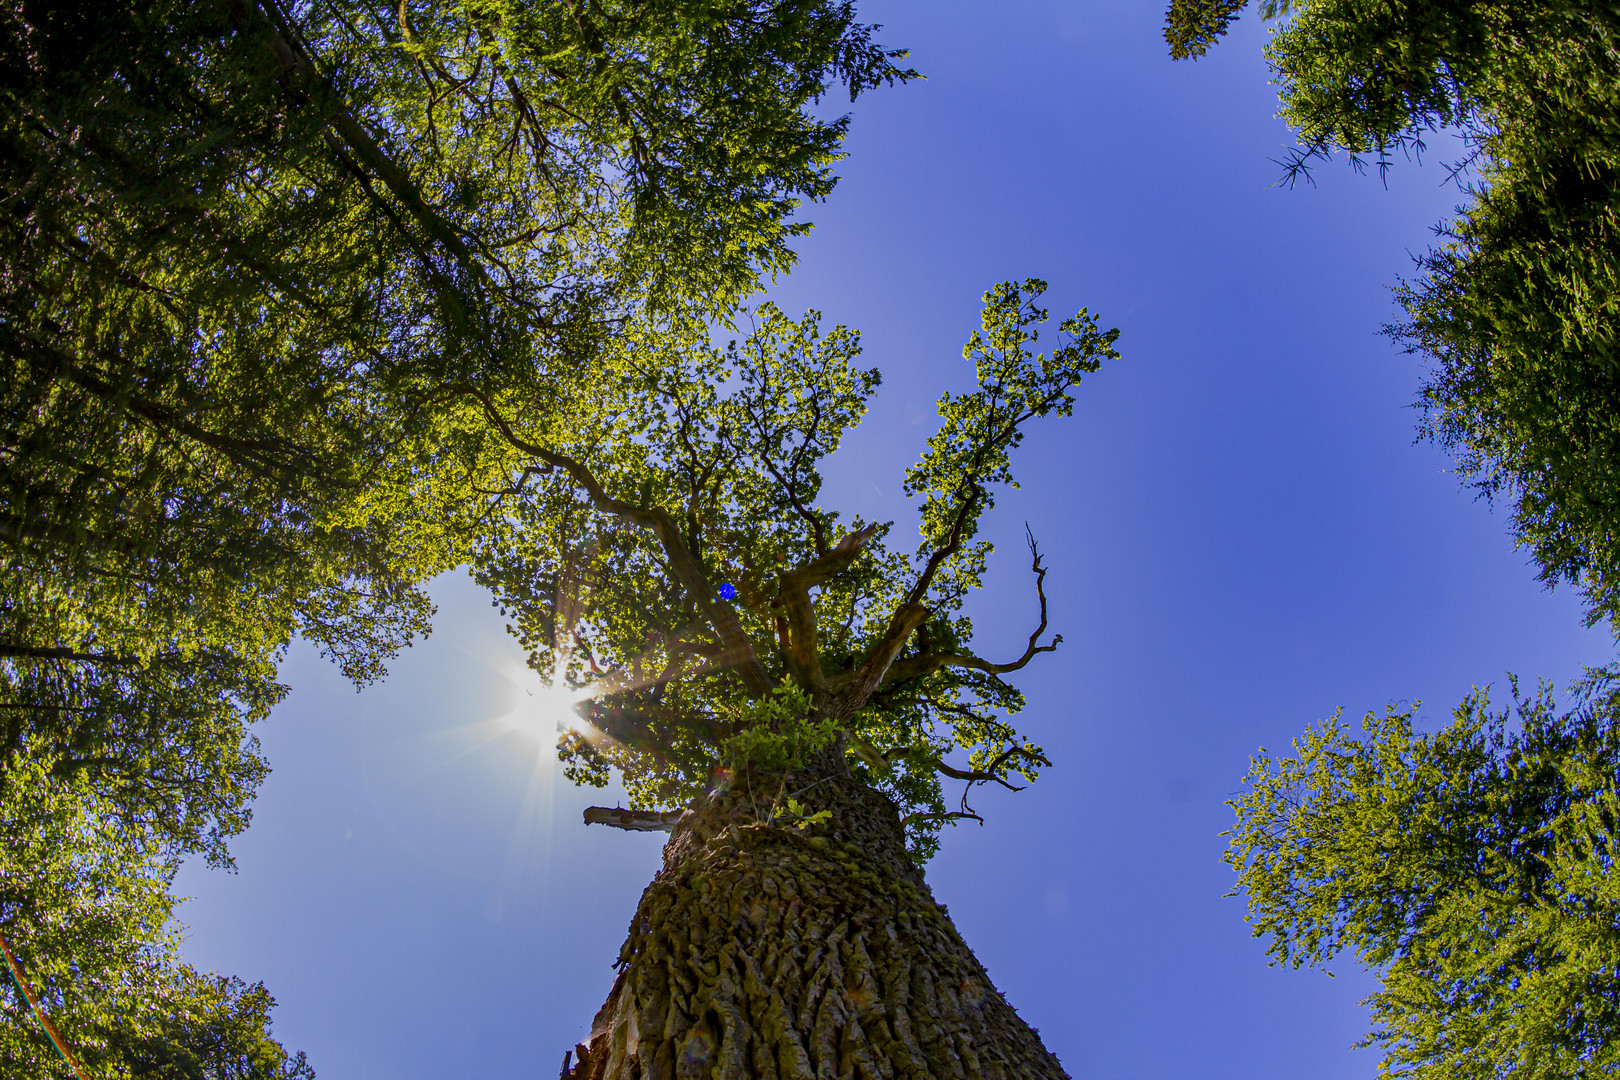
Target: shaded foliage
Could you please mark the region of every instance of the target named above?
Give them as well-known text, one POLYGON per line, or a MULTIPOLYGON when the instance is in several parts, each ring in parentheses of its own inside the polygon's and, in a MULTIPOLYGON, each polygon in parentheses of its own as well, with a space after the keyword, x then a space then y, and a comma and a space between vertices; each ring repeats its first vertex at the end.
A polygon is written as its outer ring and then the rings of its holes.
MULTIPOLYGON (((591 410, 582 377, 624 324, 652 312, 713 315, 791 264, 799 203, 830 191, 847 121, 816 106, 837 83, 856 93, 910 77, 846 4, 817 0, 621 3, 280 4, 272 0, 125 0, 95 5, 12 0, 0 4, 0 740, 0 787, 10 859, 36 861, 4 879, 0 927, 20 941, 87 1058, 110 1055, 115 1005, 138 1015, 181 992, 166 974, 167 876, 188 853, 223 863, 265 767, 248 730, 281 696, 274 670, 294 634, 321 646, 360 685, 430 623, 421 581, 467 558, 487 493, 509 482, 475 395, 494 391, 532 413, 591 410)), ((190 982, 184 992, 209 1016, 263 1016, 253 992, 190 982)), ((150 1075, 278 1075, 271 1068, 157 1056, 150 1075)), ((146 1055, 144 1028, 124 1048, 146 1055)))
MULTIPOLYGON (((1620 615, 1620 386, 1616 380, 1615 298, 1620 295, 1620 236, 1615 225, 1620 179, 1620 6, 1549 0, 1532 3, 1468 0, 1428 3, 1317 0, 1265 8, 1267 16, 1285 15, 1266 52, 1279 82, 1283 117, 1301 138, 1289 164, 1289 180, 1307 176, 1312 162, 1343 149, 1355 163, 1390 167, 1397 153, 1421 155, 1427 137, 1442 131, 1462 136, 1466 155, 1455 163, 1468 200, 1440 231, 1443 242, 1419 260, 1419 274, 1396 290, 1407 318, 1389 329, 1391 336, 1431 363, 1422 396, 1426 432, 1454 452, 1461 471, 1482 493, 1512 505, 1514 535, 1534 554, 1544 581, 1577 585, 1595 622, 1620 615)), ((1176 4, 1171 19, 1179 9, 1228 12, 1230 5, 1176 4)))

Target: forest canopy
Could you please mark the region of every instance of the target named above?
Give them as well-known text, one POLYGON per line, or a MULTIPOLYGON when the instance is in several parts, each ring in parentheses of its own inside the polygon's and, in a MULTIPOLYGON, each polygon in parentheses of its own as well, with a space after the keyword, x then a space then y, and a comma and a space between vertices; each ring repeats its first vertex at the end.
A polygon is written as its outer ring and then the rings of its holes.
MULTIPOLYGON (((567 384, 631 320, 718 317, 794 261, 790 242, 809 228, 800 208, 830 192, 848 120, 817 105, 834 87, 856 94, 912 76, 843 2, 788 0, 715 6, 687 1, 593 4, 589 15, 557 4, 175 3, 21 3, 0 7, 0 493, 0 802, 8 822, 62 829, 94 843, 59 849, 65 892, 21 871, 0 878, 0 924, 62 1029, 99 1066, 133 1069, 105 1029, 122 985, 153 964, 166 966, 167 881, 187 854, 223 863, 265 769, 250 729, 283 694, 275 668, 294 634, 319 645, 360 685, 430 624, 422 582, 468 558, 483 490, 502 486, 504 460, 483 460, 482 392, 536 411, 589 408, 567 384), (94 930, 82 897, 108 891, 132 904, 129 917, 94 930), (436 502, 413 500, 432 481, 436 502)), ((14 986, 0 997, 8 1021, 2 1068, 45 1077, 64 1069, 14 986)))

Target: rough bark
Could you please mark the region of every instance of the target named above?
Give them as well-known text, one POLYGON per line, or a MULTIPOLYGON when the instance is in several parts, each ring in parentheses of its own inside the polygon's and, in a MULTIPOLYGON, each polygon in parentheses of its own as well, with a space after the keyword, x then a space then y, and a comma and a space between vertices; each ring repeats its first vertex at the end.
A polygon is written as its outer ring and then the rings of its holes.
POLYGON ((892 1080, 1064 1078, 1063 1068, 997 991, 906 853, 894 803, 850 777, 839 761, 817 769, 748 776, 697 801, 674 830, 664 852, 664 867, 642 896, 619 959, 621 971, 572 1067, 564 1057, 563 1080, 892 1080), (806 829, 769 817, 772 805, 791 794, 810 811, 832 810, 832 820, 806 829))

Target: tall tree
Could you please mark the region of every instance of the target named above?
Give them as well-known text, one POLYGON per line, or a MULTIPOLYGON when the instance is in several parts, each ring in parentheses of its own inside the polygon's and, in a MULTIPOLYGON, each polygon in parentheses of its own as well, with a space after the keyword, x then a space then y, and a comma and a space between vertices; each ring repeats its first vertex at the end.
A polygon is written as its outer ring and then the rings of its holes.
MULTIPOLYGON (((718 311, 791 263, 798 203, 829 192, 847 119, 825 119, 814 105, 836 83, 852 93, 908 77, 846 3, 816 0, 393 4, 138 0, 91 4, 15 0, 0 5, 0 628, 0 803, 68 798, 90 834, 152 852, 106 888, 162 898, 173 859, 197 852, 220 861, 263 769, 247 730, 280 694, 274 666, 294 633, 320 644, 361 684, 429 621, 420 581, 465 559, 484 495, 506 483, 504 459, 477 456, 487 439, 477 394, 522 391, 530 409, 588 410, 578 377, 621 324, 641 311, 718 311), (412 497, 427 476, 438 479, 434 503, 412 497)), ((7 894, 3 929, 51 972, 65 1027, 109 1007, 74 934, 38 946, 19 920, 52 919, 48 897, 7 894)), ((131 936, 105 955, 135 963, 163 922, 145 917, 117 924, 131 936)))
POLYGON ((1064 321, 1049 353, 1035 354, 1041 281, 995 287, 963 355, 976 367, 976 388, 940 399, 941 425, 905 485, 920 501, 920 541, 911 553, 887 546, 891 525, 845 519, 820 504, 820 461, 862 415, 879 373, 855 367, 859 337, 841 326, 823 334, 814 311, 796 323, 766 304, 747 340, 718 350, 701 327, 664 323, 627 336, 599 376, 600 399, 588 422, 530 419, 515 400, 484 402, 522 480, 490 501, 488 538, 476 550, 475 575, 496 593, 537 671, 575 696, 579 715, 559 743, 571 777, 599 785, 616 769, 633 799, 631 808, 592 808, 586 822, 671 831, 662 870, 642 897, 619 957, 621 973, 567 1076, 1060 1076, 1062 1068, 1003 1000, 926 887, 921 870, 945 822, 978 817, 968 797, 975 785, 1034 778, 1047 758, 1009 722, 1024 700, 1005 678, 1059 643, 1046 635, 1045 567, 1030 541, 1038 624, 1023 648, 1002 662, 977 655, 963 604, 979 583, 992 546, 976 536, 1030 421, 1071 412, 1073 386, 1115 350, 1086 312, 1064 321))
POLYGON ((1385 1050, 1380 1074, 1426 1080, 1514 1077, 1554 1079, 1613 1076, 1620 1059, 1620 885, 1614 871, 1620 820, 1620 685, 1608 672, 1586 683, 1576 708, 1560 716, 1547 689, 1498 711, 1480 690, 1459 705, 1451 723, 1433 735, 1415 735, 1409 711, 1367 715, 1358 738, 1337 715, 1296 741, 1293 756, 1256 756, 1245 793, 1231 804, 1238 813, 1227 860, 1237 871, 1256 935, 1267 938, 1276 963, 1323 965, 1345 950, 1379 975, 1381 988, 1369 998, 1375 1024, 1365 1043, 1385 1050))
MULTIPOLYGON (((1397 153, 1420 154, 1432 132, 1460 133, 1467 152, 1453 167, 1474 178, 1462 186, 1468 201, 1441 230, 1443 242, 1419 260, 1419 275, 1396 290, 1407 317, 1388 332, 1431 364, 1422 397, 1428 434, 1449 448, 1479 492, 1511 501, 1515 537, 1534 553, 1546 583, 1569 582, 1583 591, 1593 621, 1620 617, 1620 392, 1615 314, 1620 284, 1620 10, 1610 2, 1473 0, 1268 0, 1259 7, 1264 18, 1284 18, 1265 51, 1279 82, 1283 117, 1300 136, 1288 177, 1306 176, 1312 162, 1343 149, 1355 162, 1390 167, 1397 153)), ((1246 5, 1240 0, 1173 0, 1165 31, 1174 57, 1201 56, 1246 5)))

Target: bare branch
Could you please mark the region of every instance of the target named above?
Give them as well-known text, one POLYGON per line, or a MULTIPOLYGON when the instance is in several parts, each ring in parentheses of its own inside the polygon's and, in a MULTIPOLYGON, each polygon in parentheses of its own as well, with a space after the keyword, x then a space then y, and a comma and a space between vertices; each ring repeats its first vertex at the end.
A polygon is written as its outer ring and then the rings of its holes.
POLYGON ((671 832, 683 817, 692 811, 684 809, 663 812, 592 806, 585 809, 583 815, 585 825, 600 824, 628 831, 655 832, 671 832))
POLYGON ((902 827, 911 822, 941 821, 955 819, 969 819, 977 821, 983 826, 985 820, 977 813, 969 811, 934 813, 930 814, 918 813, 910 814, 901 819, 902 827))
POLYGON ((1032 533, 1026 524, 1026 533, 1032 556, 1032 570, 1036 576, 1036 587, 1040 610, 1039 624, 1030 636, 1026 649, 1022 655, 1012 662, 999 664, 990 662, 976 656, 941 653, 928 653, 895 661, 887 671, 887 681, 900 681, 916 678, 947 667, 967 668, 997 675, 1018 670, 1028 664, 1037 654, 1054 651, 1063 640, 1062 635, 1054 635, 1050 643, 1043 646, 1038 643, 1048 624, 1048 607, 1044 589, 1044 578, 1047 572, 1032 533))

